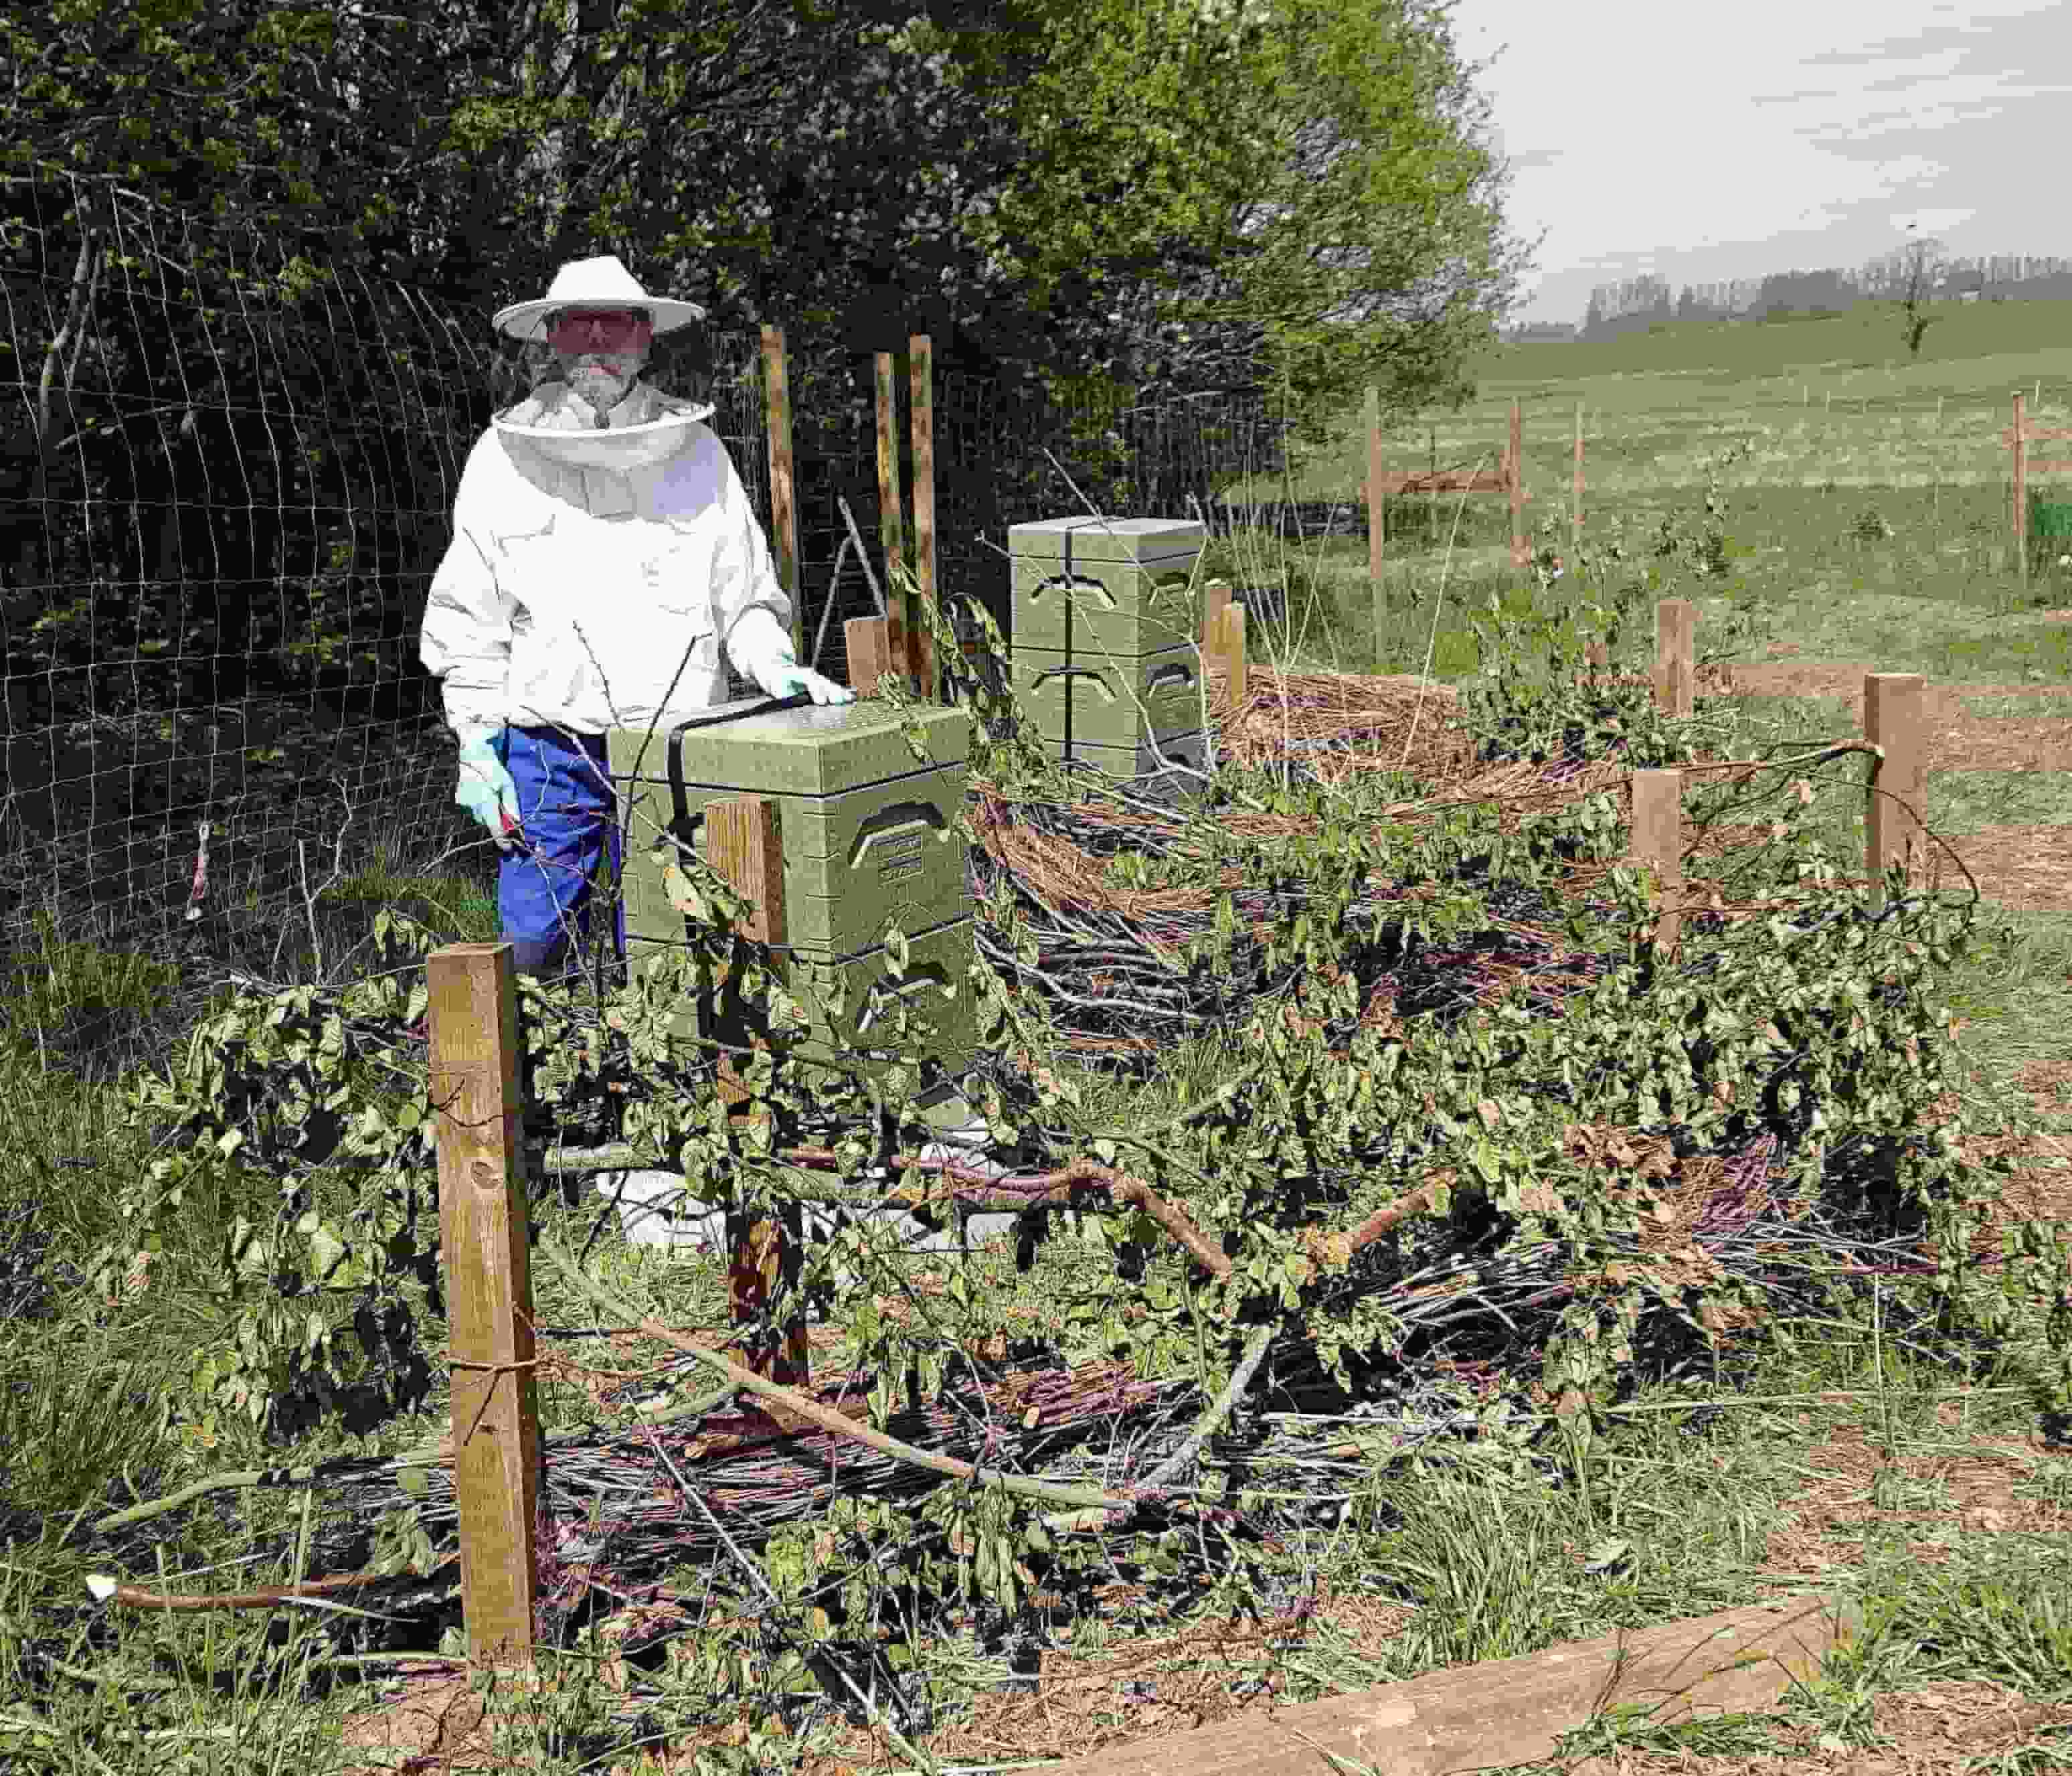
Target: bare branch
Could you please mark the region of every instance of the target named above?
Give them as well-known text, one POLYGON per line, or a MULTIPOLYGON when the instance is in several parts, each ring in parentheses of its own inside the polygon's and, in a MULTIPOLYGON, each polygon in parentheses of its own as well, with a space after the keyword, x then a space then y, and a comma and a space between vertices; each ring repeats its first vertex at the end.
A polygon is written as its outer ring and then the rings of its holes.
POLYGON ((47 456, 51 424, 51 396, 60 357, 70 345, 73 354, 66 374, 68 394, 77 360, 77 341, 83 337, 85 321, 97 288, 101 253, 101 224, 89 218, 82 237, 64 323, 47 344, 39 383, 37 417, 39 450, 47 456))

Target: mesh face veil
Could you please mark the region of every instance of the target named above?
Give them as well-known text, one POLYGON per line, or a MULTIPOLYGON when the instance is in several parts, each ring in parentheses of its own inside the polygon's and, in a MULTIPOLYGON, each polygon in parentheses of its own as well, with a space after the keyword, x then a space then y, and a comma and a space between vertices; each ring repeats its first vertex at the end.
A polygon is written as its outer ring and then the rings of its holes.
POLYGON ((644 348, 654 336, 652 323, 644 311, 637 309, 572 309, 558 311, 549 318, 545 330, 547 338, 557 351, 578 352, 587 350, 623 352, 644 348))
POLYGON ((520 464, 551 492, 562 488, 563 473, 602 472, 607 480, 582 486, 581 504, 618 510, 630 493, 606 482, 659 462, 683 446, 689 427, 712 414, 712 405, 697 399, 693 377, 701 308, 679 299, 649 295, 615 258, 606 256, 563 265, 546 295, 510 305, 495 316, 496 328, 516 347, 514 356, 504 359, 496 378, 500 406, 492 420, 520 464))
POLYGON ((559 363, 561 378, 593 408, 602 414, 624 399, 647 361, 653 337, 652 324, 644 310, 627 309, 565 309, 549 316, 545 335, 559 363))

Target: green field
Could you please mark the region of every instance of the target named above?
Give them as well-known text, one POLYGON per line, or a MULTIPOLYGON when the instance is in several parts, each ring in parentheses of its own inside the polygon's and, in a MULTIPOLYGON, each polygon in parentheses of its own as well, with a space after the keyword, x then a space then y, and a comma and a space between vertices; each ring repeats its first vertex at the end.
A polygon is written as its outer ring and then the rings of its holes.
MULTIPOLYGON (((1803 643, 1807 658, 1861 659, 1871 646, 1884 669, 1981 678, 2062 670, 2063 656, 2028 628, 2001 641, 1975 616, 2015 615, 2024 596, 2011 550, 2010 454, 2001 439, 2018 389, 2037 424, 2072 426, 2072 303, 1951 307, 1930 330, 1919 361, 1906 361, 1889 312, 1758 324, 1692 323, 1605 344, 1536 343, 1499 347, 1486 361, 1474 403, 1387 435, 1390 467, 1495 468, 1514 400, 1521 406, 1529 527, 1536 545, 1569 553, 1572 450, 1580 408, 1585 447, 1584 544, 1642 547, 1663 514, 1700 505, 1716 472, 1731 572, 1700 594, 1701 603, 1769 606, 1778 641, 1803 643)), ((1334 538, 1242 536, 1225 567, 1245 579, 1288 578, 1309 626, 1293 638, 1303 660, 1357 670, 1375 663, 1366 537, 1334 538)), ((1500 494, 1392 500, 1387 513, 1388 572, 1420 593, 1434 588, 1449 542, 1448 580, 1477 579, 1501 557, 1511 519, 1500 494)), ((1352 415, 1339 445, 1305 454, 1285 476, 1231 482, 1220 496, 1235 502, 1272 497, 1357 503, 1366 472, 1366 439, 1352 415)), ((2032 591, 2055 598, 2072 579, 2047 550, 2034 563, 2032 591)), ((1471 667, 1442 616, 1437 674, 1449 678, 1471 667)), ((2030 485, 2072 503, 2072 476, 2034 479, 2030 485)), ((2033 457, 2072 456, 2070 443, 2031 446, 2033 457)))

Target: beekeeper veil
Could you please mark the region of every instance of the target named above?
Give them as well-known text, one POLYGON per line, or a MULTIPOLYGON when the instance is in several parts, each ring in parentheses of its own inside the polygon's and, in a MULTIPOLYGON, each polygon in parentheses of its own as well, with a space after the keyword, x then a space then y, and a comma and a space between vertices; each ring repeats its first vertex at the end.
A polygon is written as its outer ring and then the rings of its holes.
POLYGON ((547 468, 556 482, 573 472, 595 488, 595 473, 623 476, 664 459, 681 447, 690 426, 712 414, 713 406, 693 399, 683 385, 693 380, 700 361, 694 322, 704 319, 704 309, 680 299, 648 295, 615 255, 565 263, 543 297, 512 304, 497 312, 493 324, 515 344, 516 356, 506 368, 506 386, 526 389, 521 398, 494 414, 493 425, 515 448, 513 459, 547 468))

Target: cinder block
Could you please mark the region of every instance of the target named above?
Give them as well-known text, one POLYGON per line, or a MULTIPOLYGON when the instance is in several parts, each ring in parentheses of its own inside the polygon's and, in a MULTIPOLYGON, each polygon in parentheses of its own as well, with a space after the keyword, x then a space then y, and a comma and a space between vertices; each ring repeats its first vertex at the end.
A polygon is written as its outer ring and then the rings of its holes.
MULTIPOLYGON (((595 1180, 595 1194, 617 1205, 626 1237, 635 1245, 685 1257, 724 1254, 726 1236, 724 1214, 715 1205, 693 1196, 680 1173, 652 1169, 606 1174, 595 1180)), ((933 1230, 925 1229, 902 1209, 867 1209, 859 1218, 889 1224, 909 1251, 944 1251, 966 1244, 976 1247, 1012 1230, 1018 1218, 1010 1214, 985 1212, 965 1217, 960 1232, 954 1220, 933 1230)), ((920 1157, 951 1159, 997 1177, 1009 1168, 985 1155, 983 1119, 962 1122, 924 1111, 924 1119, 935 1124, 939 1139, 923 1144, 920 1157)), ((800 1230, 808 1241, 824 1238, 833 1230, 835 1209, 828 1205, 801 1205, 800 1230)), ((825 1181, 824 1174, 800 1171, 791 1174, 807 1185, 825 1181)), ((968 1106, 954 1099, 952 1103, 968 1115, 968 1106)))

